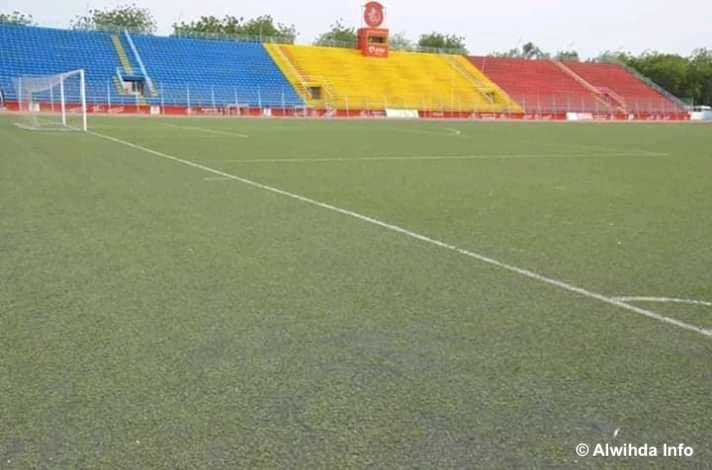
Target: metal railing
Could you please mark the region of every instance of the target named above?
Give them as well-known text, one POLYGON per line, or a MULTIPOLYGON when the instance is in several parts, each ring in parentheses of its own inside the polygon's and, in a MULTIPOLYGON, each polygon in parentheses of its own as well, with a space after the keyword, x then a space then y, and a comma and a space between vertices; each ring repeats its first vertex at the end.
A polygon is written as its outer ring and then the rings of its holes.
MULTIPOLYGON (((479 100, 475 102, 464 100, 453 90, 449 93, 430 93, 426 91, 416 95, 411 94, 407 95, 399 94, 379 96, 363 95, 342 96, 337 94, 336 90, 328 89, 320 100, 315 101, 315 107, 343 109, 356 109, 375 110, 387 108, 395 108, 485 112, 515 112, 521 110, 515 106, 519 104, 525 113, 561 113, 572 112, 602 114, 623 112, 618 107, 595 99, 592 97, 562 93, 558 95, 539 95, 535 93, 510 96, 514 102, 512 105, 500 105, 479 100)), ((170 84, 156 83, 157 97, 146 97, 149 103, 162 106, 215 107, 238 103, 258 107, 290 107, 304 104, 291 87, 257 87, 247 90, 243 87, 202 84, 170 84)), ((631 113, 674 113, 685 112, 675 102, 663 99, 650 99, 646 97, 626 97, 624 111, 631 113)), ((104 102, 134 101, 131 96, 119 96, 111 84, 107 84, 104 96, 89 93, 89 101, 104 102)))
POLYGON ((649 86, 657 91, 670 100, 676 103, 680 107, 685 107, 686 103, 681 99, 663 88, 652 80, 642 74, 634 68, 623 62, 612 58, 609 58, 603 61, 605 63, 614 64, 619 66, 626 70, 629 73, 645 83, 649 86))
MULTIPOLYGON (((448 112, 555 114, 576 113, 591 113, 596 115, 621 114, 620 109, 589 97, 563 93, 556 95, 540 95, 533 93, 509 96, 515 101, 511 104, 489 103, 482 99, 475 101, 464 99, 453 88, 450 93, 424 91, 417 94, 398 94, 378 96, 370 95, 337 95, 336 89, 324 94, 323 99, 311 101, 311 108, 349 110, 379 111, 386 109, 411 109, 448 112)), ((91 82, 87 84, 87 103, 91 106, 100 106, 105 108, 149 105, 165 107, 181 107, 215 109, 229 107, 276 108, 289 109, 310 107, 289 86, 279 87, 256 87, 251 89, 228 85, 156 83, 157 96, 141 96, 119 91, 115 81, 108 80, 103 83, 91 82)), ((630 97, 625 97, 625 112, 633 114, 678 114, 687 112, 670 100, 630 97)), ((67 101, 79 100, 75 90, 67 90, 67 101)), ((36 99, 47 102, 59 98, 40 94, 36 99)), ((15 100, 14 90, 8 90, 6 100, 15 100)))

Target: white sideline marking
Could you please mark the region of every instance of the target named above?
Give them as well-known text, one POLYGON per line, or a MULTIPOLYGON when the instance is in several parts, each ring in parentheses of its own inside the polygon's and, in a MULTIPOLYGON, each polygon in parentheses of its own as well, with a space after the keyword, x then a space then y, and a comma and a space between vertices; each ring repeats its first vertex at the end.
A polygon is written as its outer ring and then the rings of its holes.
POLYGON ((517 139, 518 142, 522 143, 526 143, 534 145, 543 145, 553 147, 577 149, 581 151, 585 150, 596 151, 630 152, 634 152, 651 156, 668 157, 671 155, 665 152, 659 152, 636 148, 631 148, 627 149, 623 148, 613 148, 604 146, 596 145, 573 143, 549 142, 544 143, 517 139))
POLYGON ((230 179, 241 182, 247 185, 290 198, 308 204, 345 215, 383 228, 466 256, 483 262, 559 288, 586 297, 636 313, 646 317, 712 338, 712 329, 706 329, 677 320, 646 309, 640 308, 610 297, 591 291, 521 268, 501 262, 492 258, 439 241, 395 225, 391 224, 348 210, 293 193, 214 169, 198 163, 183 159, 111 136, 89 131, 91 135, 160 157, 230 179))
MULTIPOLYGON (((542 144, 551 147, 565 148, 594 151, 602 151, 606 152, 606 156, 648 156, 669 157, 670 153, 652 151, 641 149, 613 149, 609 147, 597 145, 551 142, 542 144), (612 155, 609 151, 613 151, 612 155)), ((441 130, 417 129, 407 129, 397 128, 389 129, 390 132, 397 132, 421 135, 446 136, 459 136, 465 138, 473 138, 478 136, 468 135, 464 135, 461 131, 454 128, 445 127, 441 130)), ((184 125, 180 125, 169 123, 162 123, 166 126, 180 129, 193 130, 220 135, 233 136, 241 138, 248 138, 248 135, 243 133, 237 133, 196 126, 184 125)), ((300 132, 313 133, 310 126, 287 129, 300 132)), ((319 130, 318 133, 335 134, 346 133, 341 129, 325 131, 319 130)), ((517 139, 518 142, 523 143, 538 144, 535 142, 517 139)), ((270 134, 276 131, 272 129, 270 134)), ((288 130, 283 128, 280 131, 288 130)))
POLYGON ((659 297, 637 296, 624 296, 620 297, 614 297, 614 299, 623 302, 645 302, 668 303, 677 303, 695 305, 700 305, 712 307, 712 302, 700 300, 687 299, 679 298, 659 297))
MULTIPOLYGON (((637 148, 621 148, 596 145, 574 143, 546 142, 545 143, 512 137, 512 139, 519 143, 533 145, 542 145, 562 149, 572 149, 580 151, 594 151, 605 152, 608 154, 612 152, 617 155, 621 153, 633 153, 634 155, 645 156, 670 157, 670 153, 653 151, 637 148)), ((397 129, 398 131, 403 132, 423 134, 441 135, 452 136, 457 135, 463 138, 471 139, 481 137, 478 135, 468 134, 464 134, 456 129, 447 127, 442 129, 449 131, 447 134, 432 132, 434 131, 418 130, 397 129)))
POLYGON ((212 181, 229 180, 229 178, 221 176, 217 176, 219 177, 207 177, 203 179, 206 181, 212 181))
POLYGON ((170 124, 163 123, 165 126, 170 127, 187 130, 193 130, 220 135, 232 136, 242 138, 248 138, 248 134, 236 133, 233 132, 195 126, 170 124))
POLYGON ((646 157, 653 157, 645 153, 627 152, 629 153, 608 153, 596 155, 586 154, 567 154, 553 155, 531 154, 493 154, 489 155, 485 154, 479 155, 430 155, 396 156, 354 157, 319 157, 246 159, 208 160, 200 160, 204 162, 256 163, 288 163, 311 162, 383 161, 434 160, 463 160, 486 159, 514 159, 537 158, 541 159, 558 158, 595 158, 639 156, 646 157))
POLYGON ((392 128, 388 128, 388 131, 393 132, 397 132, 411 134, 422 135, 445 136, 454 136, 455 134, 451 132, 442 132, 448 130, 448 128, 443 128, 442 130, 416 129, 406 129, 396 127, 392 128))

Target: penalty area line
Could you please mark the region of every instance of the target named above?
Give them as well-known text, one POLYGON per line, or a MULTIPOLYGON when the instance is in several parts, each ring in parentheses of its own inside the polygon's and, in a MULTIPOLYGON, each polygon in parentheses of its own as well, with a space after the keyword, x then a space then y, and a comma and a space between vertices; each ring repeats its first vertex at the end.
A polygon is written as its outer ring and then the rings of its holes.
POLYGON ((137 144, 110 136, 90 131, 88 133, 102 139, 110 141, 187 166, 240 182, 259 189, 290 198, 307 204, 354 218, 359 220, 400 234, 477 260, 482 262, 558 288, 585 297, 635 313, 657 321, 712 338, 712 331, 668 317, 647 309, 640 308, 601 294, 522 268, 449 244, 383 221, 326 203, 218 170, 137 144))
POLYGON ((164 126, 178 129, 198 131, 212 134, 219 135, 229 136, 241 138, 246 138, 250 137, 246 134, 219 130, 208 128, 193 126, 162 123, 164 126))
POLYGON ((326 157, 284 158, 238 159, 212 159, 200 160, 201 162, 224 163, 298 163, 321 162, 358 162, 381 161, 423 161, 456 160, 521 159, 558 159, 626 157, 643 157, 650 158, 650 155, 631 152, 624 153, 580 154, 559 154, 555 155, 541 154, 493 154, 471 155, 429 155, 395 156, 353 157, 326 157))

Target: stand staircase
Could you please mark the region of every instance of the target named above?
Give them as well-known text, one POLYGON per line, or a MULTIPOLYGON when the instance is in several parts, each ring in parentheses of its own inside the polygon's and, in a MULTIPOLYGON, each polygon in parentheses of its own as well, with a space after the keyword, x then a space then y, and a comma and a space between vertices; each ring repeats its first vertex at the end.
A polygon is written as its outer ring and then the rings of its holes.
POLYGON ((598 101, 605 106, 606 110, 613 110, 623 113, 627 113, 624 101, 621 97, 608 88, 594 86, 560 61, 553 61, 562 71, 573 78, 584 87, 591 92, 598 101))
POLYGON ((296 84, 296 90, 300 97, 304 100, 308 107, 324 108, 329 109, 330 103, 336 100, 337 94, 331 82, 325 78, 320 76, 313 76, 309 74, 297 65, 290 52, 284 49, 278 44, 265 44, 266 48, 276 63, 283 71, 290 82, 296 84), (313 98, 311 91, 314 88, 321 88, 322 94, 320 99, 313 98))
MULTIPOLYGON (((125 78, 142 78, 134 69, 118 34, 112 34, 111 40, 120 63, 120 67, 117 67, 116 72, 112 77, 112 81, 116 89, 117 93, 121 96, 128 96, 133 94, 128 92, 127 92, 123 84, 125 78)), ((146 105, 147 103, 146 99, 141 95, 136 95, 137 103, 141 105, 146 105)))
POLYGON ((453 68, 462 76, 468 80, 487 100, 491 104, 496 104, 505 107, 507 111, 514 112, 520 112, 524 110, 519 103, 518 103, 501 88, 491 80, 471 62, 465 56, 453 55, 448 57, 448 61, 453 68))

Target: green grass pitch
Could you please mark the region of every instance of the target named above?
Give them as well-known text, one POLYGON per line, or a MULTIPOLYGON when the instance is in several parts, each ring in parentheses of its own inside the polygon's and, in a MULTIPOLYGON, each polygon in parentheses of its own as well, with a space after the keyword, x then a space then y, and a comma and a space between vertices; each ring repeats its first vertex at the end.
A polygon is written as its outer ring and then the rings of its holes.
POLYGON ((0 468, 214 469, 219 468, 703 468, 712 462, 712 305, 712 235, 712 127, 654 123, 603 124, 128 118, 89 117, 92 134, 20 131, 6 115, 0 127, 0 468), (578 443, 647 446, 686 445, 694 449, 692 457, 614 458, 576 456, 578 443))

